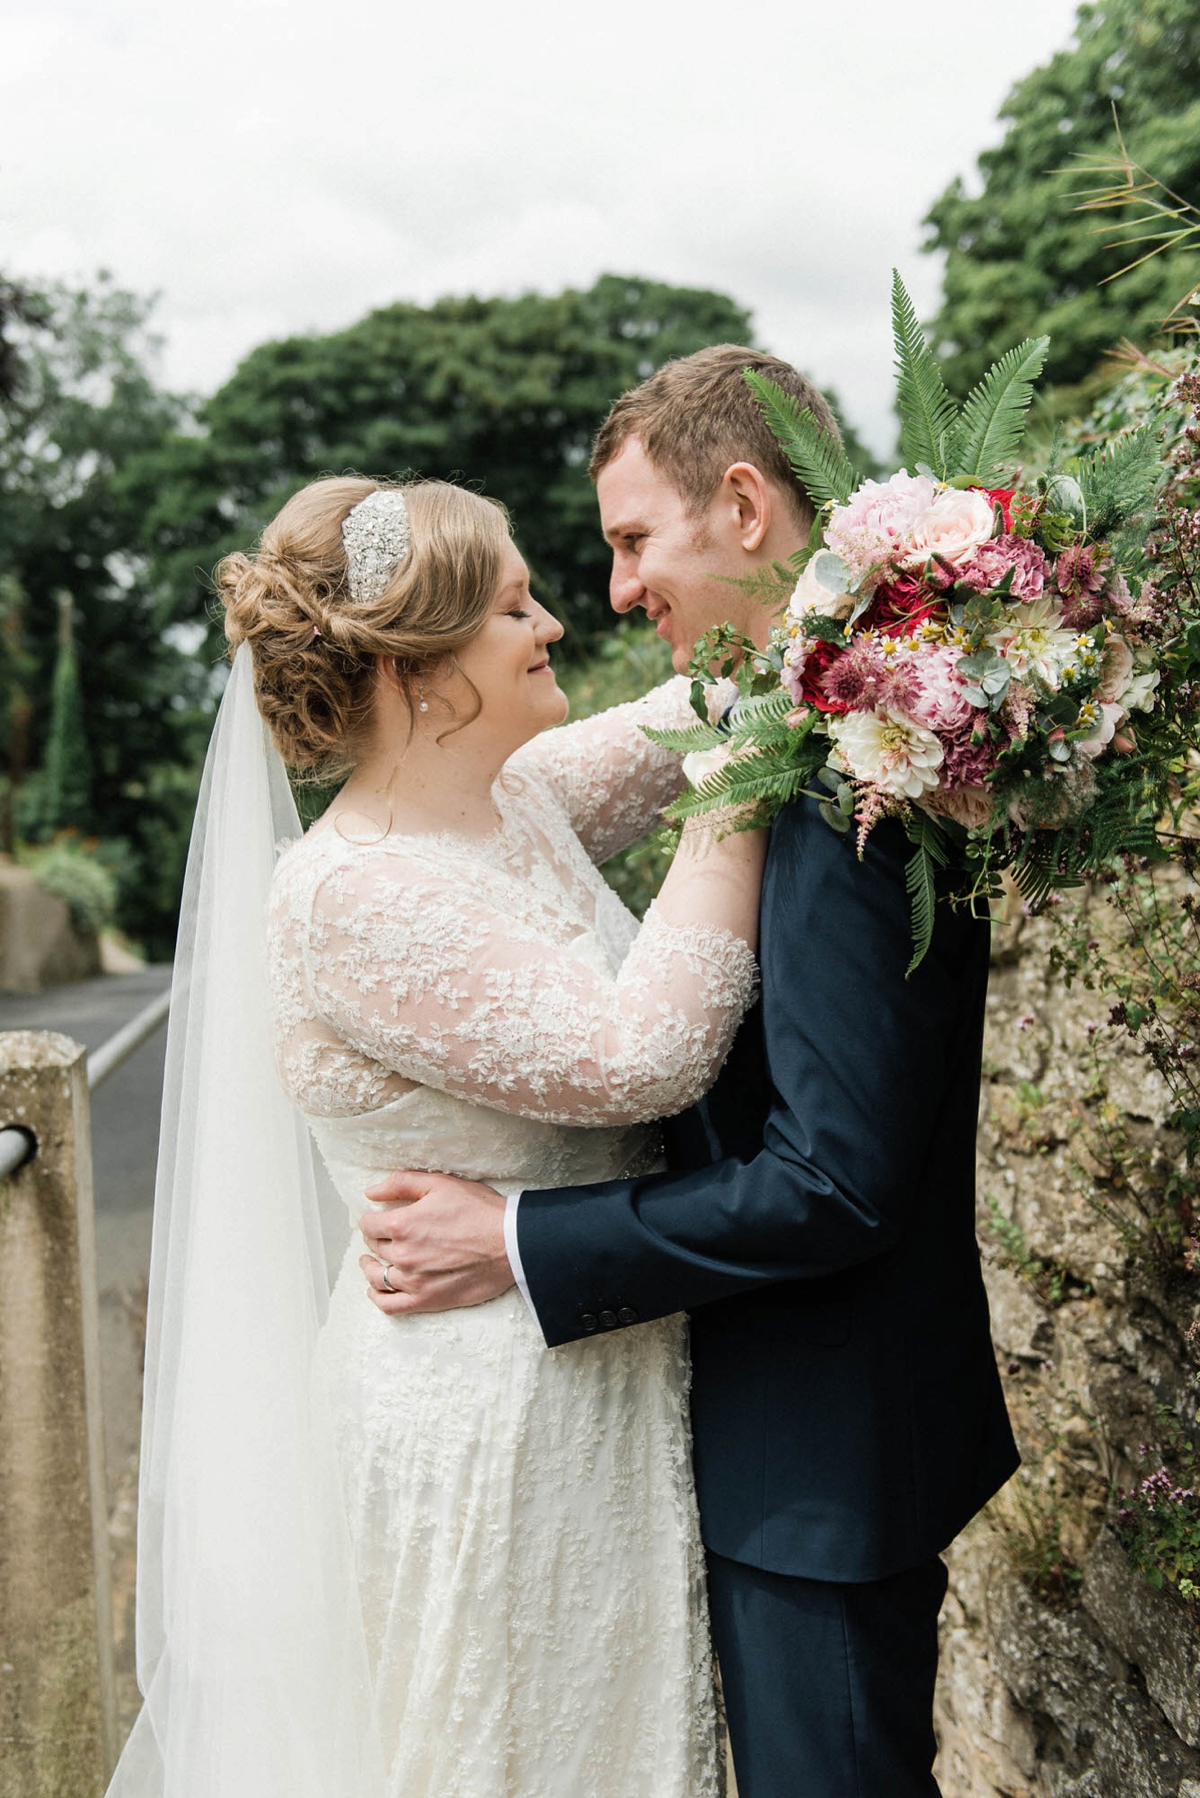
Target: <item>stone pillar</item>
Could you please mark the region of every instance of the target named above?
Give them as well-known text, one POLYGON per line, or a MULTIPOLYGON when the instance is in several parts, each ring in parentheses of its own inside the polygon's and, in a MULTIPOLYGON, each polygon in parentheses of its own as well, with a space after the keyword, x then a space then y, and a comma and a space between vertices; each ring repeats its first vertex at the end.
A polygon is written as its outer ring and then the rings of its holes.
POLYGON ((108 1542, 100 1400, 96 1269, 89 1111, 85 1051, 68 1037, 50 1032, 0 1033, 0 1128, 18 1124, 33 1132, 39 1148, 33 1160, 0 1184, 0 1798, 100 1798, 116 1759, 116 1728, 108 1542))

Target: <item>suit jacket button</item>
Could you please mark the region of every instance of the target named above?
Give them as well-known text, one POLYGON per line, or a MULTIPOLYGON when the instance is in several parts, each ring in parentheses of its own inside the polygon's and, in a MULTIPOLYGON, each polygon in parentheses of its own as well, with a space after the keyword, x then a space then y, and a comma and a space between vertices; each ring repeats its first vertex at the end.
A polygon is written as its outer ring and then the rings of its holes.
POLYGON ((611 1329, 616 1327, 618 1319, 615 1313, 610 1310, 603 1310, 599 1315, 599 1323, 605 1329, 611 1329))
POLYGON ((598 1327, 598 1319, 594 1314, 586 1313, 581 1313, 579 1319, 580 1324, 585 1333, 594 1333, 598 1327))
POLYGON ((638 1313, 632 1308, 625 1306, 620 1309, 617 1314, 619 1322, 623 1325, 631 1325, 638 1322, 638 1313))

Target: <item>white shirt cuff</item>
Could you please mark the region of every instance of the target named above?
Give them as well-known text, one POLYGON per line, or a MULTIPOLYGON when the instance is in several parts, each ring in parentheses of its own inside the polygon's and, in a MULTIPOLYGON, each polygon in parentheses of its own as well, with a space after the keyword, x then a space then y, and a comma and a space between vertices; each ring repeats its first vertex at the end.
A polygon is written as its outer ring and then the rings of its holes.
POLYGON ((517 1210, 522 1194, 518 1191, 507 1198, 504 1220, 504 1240, 506 1253, 514 1280, 535 1322, 539 1322, 530 1294, 524 1273, 519 1249, 517 1225, 517 1210))

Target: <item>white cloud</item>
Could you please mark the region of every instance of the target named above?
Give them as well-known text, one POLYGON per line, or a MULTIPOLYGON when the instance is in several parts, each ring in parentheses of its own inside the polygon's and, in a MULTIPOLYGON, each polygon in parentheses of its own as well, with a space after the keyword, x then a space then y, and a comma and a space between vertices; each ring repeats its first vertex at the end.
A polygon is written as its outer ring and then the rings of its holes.
POLYGON ((211 0, 193 9, 148 0, 44 0, 0 19, 0 266, 28 274, 80 275, 104 265, 130 286, 161 292, 167 378, 190 390, 213 388, 256 341, 290 331, 335 328, 396 297, 427 301, 445 292, 507 293, 585 283, 609 269, 722 289, 754 312, 759 338, 838 388, 852 416, 880 448, 890 439, 889 269, 898 263, 924 309, 936 300, 937 266, 919 255, 920 218, 946 182, 998 136, 994 113, 1013 81, 1070 37, 1075 0, 1009 0, 1000 31, 994 6, 978 0, 862 0, 836 8, 775 0, 696 0, 685 9, 662 0, 610 0, 603 10, 540 0, 504 9, 473 0, 432 7, 409 0, 361 0, 351 9, 308 0, 211 0))

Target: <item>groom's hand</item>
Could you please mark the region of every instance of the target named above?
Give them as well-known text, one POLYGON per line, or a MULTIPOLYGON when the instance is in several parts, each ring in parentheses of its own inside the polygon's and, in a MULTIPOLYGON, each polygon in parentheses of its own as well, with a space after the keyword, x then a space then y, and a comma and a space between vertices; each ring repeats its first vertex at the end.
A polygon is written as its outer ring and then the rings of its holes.
POLYGON ((397 1207, 389 1212, 370 1211, 359 1222, 369 1253, 360 1258, 372 1301, 386 1314, 439 1311, 482 1303, 513 1287, 514 1281, 504 1245, 505 1198, 491 1187, 435 1173, 401 1172, 383 1178, 366 1190, 368 1199, 397 1207))

